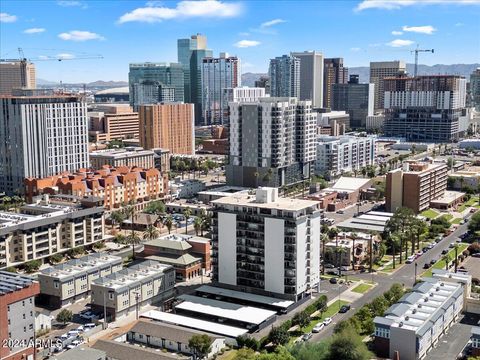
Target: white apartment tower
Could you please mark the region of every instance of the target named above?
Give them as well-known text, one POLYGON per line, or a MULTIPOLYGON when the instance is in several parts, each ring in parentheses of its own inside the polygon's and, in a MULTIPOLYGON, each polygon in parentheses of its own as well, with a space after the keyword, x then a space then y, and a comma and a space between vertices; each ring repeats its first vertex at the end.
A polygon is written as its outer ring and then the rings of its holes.
POLYGON ((406 74, 406 65, 404 61, 398 61, 370 62, 370 80, 369 82, 374 84, 375 96, 374 105, 375 109, 384 109, 384 78, 389 77, 395 77, 406 74))
POLYGON ((82 97, 66 94, 55 94, 50 91, 33 90, 24 92, 34 96, 14 96, 0 97, 1 110, 0 115, 0 192, 11 194, 24 191, 24 179, 28 177, 42 178, 60 173, 64 171, 75 171, 81 168, 89 168, 88 141, 88 124, 86 102, 82 97))
POLYGON ((202 81, 202 101, 203 121, 205 125, 218 124, 228 124, 228 111, 226 114, 224 110, 228 107, 228 103, 222 94, 225 88, 235 88, 241 86, 241 80, 240 59, 234 56, 230 56, 226 53, 220 53, 220 57, 216 58, 211 57, 203 58, 202 63, 201 77, 202 81))
POLYGON ((309 178, 315 158, 315 147, 316 115, 312 113, 311 101, 299 101, 295 98, 273 98, 265 97, 256 102, 230 103, 230 152, 229 164, 226 168, 227 183, 230 185, 251 187, 266 186, 278 187, 293 184, 309 178))
POLYGON ((317 286, 319 281, 320 237, 320 213, 317 201, 284 198, 278 197, 278 188, 258 188, 255 195, 244 194, 232 197, 226 197, 213 201, 214 209, 213 229, 212 233, 214 282, 223 287, 252 293, 297 301, 307 296, 311 290, 317 286))
POLYGON ((323 107, 323 92, 324 70, 324 59, 322 53, 315 51, 305 51, 303 52, 293 52, 291 55, 300 60, 300 87, 299 100, 311 100, 313 108, 319 108, 323 107))

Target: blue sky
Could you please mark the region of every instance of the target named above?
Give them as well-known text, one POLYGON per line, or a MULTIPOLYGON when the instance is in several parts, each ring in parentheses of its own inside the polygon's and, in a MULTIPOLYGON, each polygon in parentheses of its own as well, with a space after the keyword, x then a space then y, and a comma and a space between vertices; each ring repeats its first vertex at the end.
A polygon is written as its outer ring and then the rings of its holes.
POLYGON ((242 59, 242 72, 267 72, 269 59, 293 51, 316 50, 323 52, 326 57, 343 57, 347 66, 367 66, 370 61, 402 59, 413 63, 413 55, 408 51, 418 44, 424 48, 435 48, 435 54, 422 54, 420 64, 444 64, 480 62, 480 0, 364 0, 336 1, 228 1, 212 0, 190 1, 84 1, 80 0, 44 1, 2 0, 0 7, 0 52, 2 58, 18 57, 17 47, 23 47, 26 58, 41 58, 56 56, 70 57, 101 54, 103 59, 37 62, 37 76, 43 79, 70 82, 88 82, 98 80, 127 80, 129 63, 147 61, 176 61, 176 40, 198 32, 208 36, 208 45, 216 55, 222 51, 238 55, 242 59))

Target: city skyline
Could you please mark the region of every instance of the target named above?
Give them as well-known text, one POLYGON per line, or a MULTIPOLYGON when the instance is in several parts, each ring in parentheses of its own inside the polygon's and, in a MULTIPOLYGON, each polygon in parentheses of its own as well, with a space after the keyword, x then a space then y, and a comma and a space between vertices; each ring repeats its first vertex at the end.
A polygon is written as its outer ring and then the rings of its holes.
POLYGON ((310 50, 321 51, 325 57, 343 57, 345 66, 368 66, 370 61, 403 60, 409 63, 413 62, 413 55, 409 52, 418 44, 423 48, 435 48, 435 53, 422 55, 420 63, 429 65, 478 62, 480 51, 478 39, 480 27, 475 19, 480 15, 480 1, 405 1, 393 0, 321 2, 283 2, 270 6, 272 2, 226 1, 209 0, 205 1, 124 1, 120 2, 102 1, 46 1, 41 3, 30 1, 3 1, 1 19, 1 58, 18 58, 18 47, 24 48, 26 58, 36 59, 37 77, 52 81, 75 82, 88 82, 98 80, 128 80, 128 63, 149 61, 154 62, 177 62, 177 39, 200 33, 206 35, 214 57, 225 51, 242 59, 242 72, 267 72, 270 59, 290 52, 310 50), (71 58, 101 54, 104 58, 67 61, 39 61, 48 57, 71 58))

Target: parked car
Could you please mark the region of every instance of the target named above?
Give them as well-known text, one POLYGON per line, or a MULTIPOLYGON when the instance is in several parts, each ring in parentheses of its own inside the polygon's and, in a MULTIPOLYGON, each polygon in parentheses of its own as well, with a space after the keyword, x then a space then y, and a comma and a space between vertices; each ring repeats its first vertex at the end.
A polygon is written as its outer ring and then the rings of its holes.
POLYGON ((418 251, 416 254, 416 256, 417 258, 423 255, 423 252, 422 251, 418 251))
POLYGON ((318 323, 314 328, 313 326, 312 333, 319 333, 325 326, 323 322, 322 323, 318 323))
POLYGON ((453 248, 455 245, 455 243, 450 243, 449 246, 449 248, 453 248))
POLYGON ((430 265, 434 265, 437 261, 438 260, 433 259, 430 261, 430 265))
POLYGON ((92 320, 98 317, 97 316, 97 315, 88 310, 88 311, 81 312, 79 315, 80 317, 81 318, 85 320, 92 320))
POLYGON ((431 249, 435 247, 436 243, 434 242, 432 243, 431 243, 426 247, 429 249, 431 249))
POLYGON ((324 267, 328 269, 332 269, 336 267, 332 264, 325 264, 324 267))
POLYGON ((323 323, 326 327, 327 326, 332 322, 332 318, 328 317, 324 319, 323 323))
POLYGON ((80 325, 81 326, 78 326, 75 330, 81 333, 85 331, 85 330, 84 326, 80 325))
POLYGON ((93 323, 88 323, 84 325, 84 330, 87 331, 92 329, 96 327, 97 326, 93 323))
POLYGON ((306 333, 308 334, 304 334, 302 337, 302 339, 303 341, 307 341, 311 339, 313 335, 312 333, 306 333))
POLYGON ((331 278, 330 278, 329 282, 332 284, 337 284, 338 281, 337 278, 333 277, 331 278))
POLYGON ((432 265, 429 263, 425 263, 423 267, 423 269, 429 269, 432 265))
POLYGON ((416 257, 415 255, 412 255, 408 257, 406 261, 407 264, 413 263, 415 261, 416 257))
POLYGON ((349 305, 344 305, 340 308, 339 313, 345 313, 351 309, 351 306, 349 305))
POLYGON ((480 257, 480 253, 475 253, 470 256, 474 257, 480 257))
POLYGON ((341 209, 342 210, 339 210, 335 213, 340 214, 344 214, 345 212, 345 211, 341 209))
POLYGON ((422 253, 425 253, 430 249, 426 246, 422 248, 422 253))
POLYGON ((80 331, 76 330, 72 330, 68 332, 68 335, 71 337, 76 337, 80 335, 80 331))
POLYGON ((442 249, 442 255, 444 255, 448 253, 450 251, 448 249, 444 249, 443 251, 442 249))

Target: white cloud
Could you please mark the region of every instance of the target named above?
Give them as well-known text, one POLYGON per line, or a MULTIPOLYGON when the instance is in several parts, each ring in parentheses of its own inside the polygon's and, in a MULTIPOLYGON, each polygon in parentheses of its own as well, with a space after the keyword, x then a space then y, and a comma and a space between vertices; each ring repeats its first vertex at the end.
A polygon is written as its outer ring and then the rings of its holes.
POLYGON ((0 22, 7 23, 11 23, 17 21, 17 16, 6 13, 0 13, 0 22))
POLYGON ((64 7, 79 7, 86 8, 86 4, 80 1, 70 0, 58 0, 57 3, 57 5, 64 7))
POLYGON ((106 39, 102 36, 93 32, 85 31, 74 30, 69 32, 64 33, 60 33, 58 36, 60 39, 68 41, 76 41, 78 42, 92 40, 104 40, 106 39))
POLYGON ((424 26, 410 26, 412 27, 407 26, 403 26, 402 29, 403 31, 408 32, 412 32, 431 35, 438 30, 432 26, 428 25, 424 26))
POLYGON ((391 34, 394 35, 399 36, 397 35, 401 35, 404 33, 401 31, 392 31, 391 34))
POLYGON ((398 39, 396 39, 386 44, 387 46, 394 47, 403 47, 408 46, 413 44, 414 42, 410 40, 398 39))
POLYGON ((242 36, 250 36, 250 33, 248 32, 241 32, 237 35, 242 36))
POLYGON ((134 22, 142 22, 153 23, 176 18, 209 17, 218 17, 223 18, 234 17, 238 15, 242 12, 242 5, 239 3, 227 3, 217 0, 201 0, 197 1, 187 0, 178 2, 175 8, 171 8, 163 6, 149 6, 147 2, 147 7, 138 8, 121 16, 118 21, 119 23, 134 22))
POLYGON ((287 20, 279 19, 274 19, 269 21, 268 21, 261 24, 260 27, 263 28, 270 27, 281 23, 285 23, 286 21, 287 20))
POLYGON ((241 40, 234 44, 235 47, 242 48, 254 47, 259 45, 262 44, 258 41, 252 40, 241 40))
POLYGON ((464 23, 460 22, 459 22, 455 24, 456 27, 460 27, 464 26, 464 23))
POLYGON ((382 9, 393 10, 416 5, 433 5, 437 4, 450 5, 454 4, 461 5, 469 5, 480 4, 480 0, 363 0, 356 6, 355 11, 360 11, 374 8, 378 9, 382 9))
POLYGON ((361 51, 361 48, 357 47, 354 47, 350 48, 350 51, 354 52, 358 52, 361 51))
POLYGON ((44 32, 47 30, 44 28, 30 28, 23 31, 23 32, 27 34, 35 34, 44 32))

